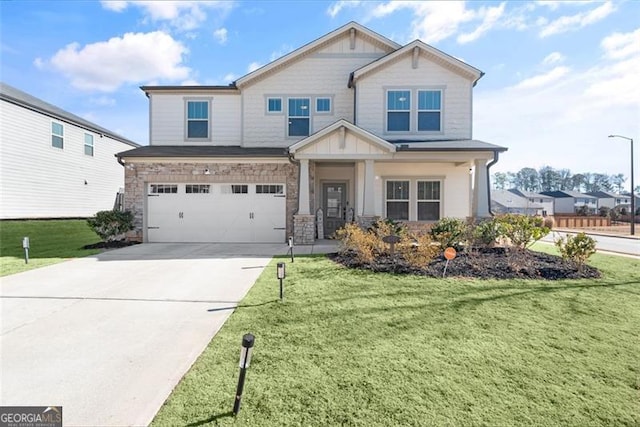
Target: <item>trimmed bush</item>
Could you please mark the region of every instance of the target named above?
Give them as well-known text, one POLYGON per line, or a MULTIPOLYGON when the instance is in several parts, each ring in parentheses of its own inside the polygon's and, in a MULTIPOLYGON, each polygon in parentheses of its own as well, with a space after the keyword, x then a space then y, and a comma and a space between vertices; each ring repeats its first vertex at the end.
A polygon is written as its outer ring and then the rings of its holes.
POLYGON ((534 217, 516 214, 506 214, 495 218, 501 225, 501 229, 502 235, 510 241, 511 245, 519 249, 525 249, 548 234, 551 228, 544 226, 544 220, 540 217, 534 217))
POLYGON ((430 234, 433 240, 434 241, 440 244, 443 249, 447 247, 453 247, 457 250, 460 250, 463 246, 467 237, 467 226, 463 220, 455 218, 442 218, 431 227, 430 234))
POLYGON ((103 241, 113 241, 118 239, 124 233, 133 229, 133 213, 129 211, 109 210, 101 211, 96 213, 95 217, 87 219, 87 223, 93 230, 97 234, 101 237, 103 241))
POLYGON ((502 238, 503 236, 502 224, 495 218, 482 220, 471 228, 471 245, 475 247, 493 247, 498 239, 502 238))
POLYGON ((577 265, 580 270, 589 257, 596 252, 596 243, 594 239, 584 233, 579 233, 575 236, 567 235, 565 239, 561 237, 554 242, 559 251, 563 259, 571 261, 577 265))

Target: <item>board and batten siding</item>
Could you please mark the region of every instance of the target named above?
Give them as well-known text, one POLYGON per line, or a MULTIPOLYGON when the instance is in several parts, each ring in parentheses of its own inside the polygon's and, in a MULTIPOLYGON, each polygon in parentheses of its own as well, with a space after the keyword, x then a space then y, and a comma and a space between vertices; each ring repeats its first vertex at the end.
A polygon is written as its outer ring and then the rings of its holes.
POLYGON ((286 147, 304 138, 300 137, 287 138, 287 97, 311 97, 311 106, 310 135, 341 119, 345 119, 353 123, 354 91, 348 88, 348 80, 351 72, 388 53, 383 48, 362 37, 357 37, 354 49, 350 48, 349 36, 345 35, 282 69, 242 89, 243 97, 243 145, 249 147, 269 146, 286 147), (318 96, 332 98, 332 114, 314 114, 315 110, 314 99, 318 96), (266 98, 283 96, 283 114, 266 114, 266 98))
MULTIPOLYGON (((456 73, 430 60, 425 54, 421 53, 417 68, 412 67, 412 54, 407 54, 393 62, 360 78, 356 84, 357 90, 356 125, 386 139, 426 140, 453 139, 472 139, 472 82, 456 73), (387 133, 385 128, 386 118, 386 89, 407 89, 432 88, 443 88, 442 106, 443 122, 442 132, 421 132, 417 134, 391 132, 387 133)), ((417 101, 413 95, 412 104, 417 101)), ((415 122, 415 116, 410 119, 415 122)))
POLYGON ((150 145, 219 145, 224 146, 233 145, 240 146, 241 138, 241 94, 218 93, 204 91, 198 92, 162 94, 156 93, 150 94, 150 118, 151 124, 150 145), (186 140, 186 99, 211 99, 211 139, 206 141, 186 140))
POLYGON ((99 211, 113 209, 117 191, 124 186, 124 168, 116 161, 115 153, 130 150, 132 146, 77 126, 16 105, 2 100, 0 104, 0 119, 1 187, 0 214, 2 219, 19 218, 42 218, 89 217, 99 211), (51 147, 51 124, 53 120, 64 125, 64 149, 51 147), (94 157, 84 154, 84 136, 86 132, 94 136, 94 157))

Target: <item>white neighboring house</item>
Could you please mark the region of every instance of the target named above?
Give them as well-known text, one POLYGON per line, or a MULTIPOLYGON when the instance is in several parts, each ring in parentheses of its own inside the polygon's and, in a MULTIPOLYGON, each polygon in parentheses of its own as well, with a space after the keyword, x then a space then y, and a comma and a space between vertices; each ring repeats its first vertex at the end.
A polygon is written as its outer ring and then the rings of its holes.
POLYGON ((624 207, 629 208, 631 203, 631 195, 624 195, 602 191, 597 191, 595 192, 590 192, 586 194, 597 198, 598 209, 602 207, 606 207, 612 209, 618 207, 624 207))
POLYGON ((518 196, 525 198, 529 203, 536 204, 542 206, 541 216, 553 216, 554 212, 554 198, 550 196, 538 193, 516 189, 509 189, 508 191, 518 196))
POLYGON ((89 217, 101 210, 113 209, 117 194, 124 185, 124 176, 115 154, 139 145, 112 132, 32 96, 4 83, 0 83, 0 167, 1 171, 0 196, 0 219, 89 217))
POLYGON ((574 191, 564 190, 560 191, 545 191, 540 193, 540 194, 554 198, 554 210, 555 214, 567 214, 574 215, 582 206, 586 206, 587 210, 589 214, 595 214, 597 211, 597 198, 589 195, 574 191))
POLYGON ((309 244, 329 236, 351 219, 367 225, 379 217, 412 223, 412 228, 430 224, 444 217, 489 217, 489 168, 506 148, 472 139, 472 91, 483 72, 418 40, 402 46, 352 21, 226 86, 142 86, 150 101, 150 145, 118 154, 125 166, 125 206, 135 214, 135 231, 128 238, 152 242, 283 242, 291 235, 297 244, 309 244), (321 209, 325 232, 316 236, 316 216, 321 209))
POLYGON ((491 191, 491 205, 493 213, 500 214, 510 213, 534 216, 543 214, 544 209, 542 205, 531 201, 528 198, 522 197, 509 190, 494 190, 491 191))

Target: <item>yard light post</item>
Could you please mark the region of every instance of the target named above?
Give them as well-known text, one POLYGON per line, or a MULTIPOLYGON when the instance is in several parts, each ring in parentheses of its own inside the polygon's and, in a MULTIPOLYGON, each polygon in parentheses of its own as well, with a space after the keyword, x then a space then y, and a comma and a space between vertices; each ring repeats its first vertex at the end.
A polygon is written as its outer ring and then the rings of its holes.
POLYGON ((25 263, 28 264, 29 260, 29 256, 30 242, 29 237, 24 237, 23 240, 22 245, 24 250, 25 256, 25 263))
POLYGON ((286 276, 285 262, 280 262, 278 263, 277 264, 277 278, 279 279, 280 287, 280 301, 283 302, 284 295, 283 294, 283 281, 286 276))
POLYGON ((634 162, 633 143, 633 139, 625 136, 619 135, 609 135, 608 138, 621 138, 630 141, 631 171, 631 223, 630 234, 635 236, 635 205, 634 182, 634 162))
POLYGON ((289 237, 288 240, 289 251, 291 256, 291 261, 293 264, 294 260, 294 248, 293 237, 289 237))
POLYGON ((239 410, 244 386, 246 371, 250 364, 250 361, 255 339, 254 335, 250 334, 245 334, 242 339, 242 344, 239 364, 240 372, 234 404, 233 411, 234 416, 238 414, 239 410))

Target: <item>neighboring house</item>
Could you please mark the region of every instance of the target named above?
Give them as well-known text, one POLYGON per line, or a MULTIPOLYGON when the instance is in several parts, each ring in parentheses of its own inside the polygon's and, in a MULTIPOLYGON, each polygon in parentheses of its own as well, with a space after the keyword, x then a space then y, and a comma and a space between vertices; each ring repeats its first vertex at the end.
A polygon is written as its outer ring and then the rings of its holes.
POLYGON ((491 207, 493 213, 498 214, 510 213, 528 215, 542 215, 544 210, 543 205, 531 202, 528 198, 522 197, 508 190, 491 190, 491 207))
POLYGON ((597 198, 589 195, 574 191, 562 190, 564 191, 544 191, 539 194, 550 196, 554 198, 554 214, 575 214, 582 206, 586 206, 589 214, 595 214, 597 211, 597 198))
POLYGON ((524 198, 530 202, 542 206, 542 210, 541 215, 546 216, 552 216, 554 213, 554 198, 550 196, 538 193, 520 190, 515 188, 508 190, 514 194, 524 198))
POLYGON ((350 218, 366 225, 379 217, 427 225, 443 217, 489 217, 488 169, 506 148, 472 139, 472 92, 483 72, 420 41, 400 45, 356 23, 350 23, 236 80, 230 86, 144 86, 150 105, 150 145, 118 154, 125 167, 125 205, 134 212, 136 224, 134 238, 150 242, 284 242, 290 235, 298 245, 315 241, 317 210, 322 209, 323 231, 317 238, 329 237, 350 218))
POLYGON ((139 145, 108 130, 8 85, 0 82, 0 139, 1 167, 0 214, 2 219, 19 218, 43 218, 88 217, 101 210, 113 209, 118 193, 124 186, 124 176, 115 154, 139 145))
POLYGON ((597 200, 598 209, 602 207, 606 207, 612 209, 616 207, 629 207, 631 203, 631 195, 624 195, 613 193, 606 192, 602 191, 597 191, 595 192, 589 192, 585 194, 598 198, 597 200))

